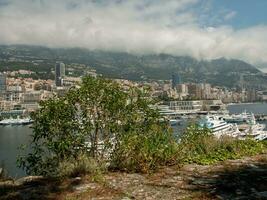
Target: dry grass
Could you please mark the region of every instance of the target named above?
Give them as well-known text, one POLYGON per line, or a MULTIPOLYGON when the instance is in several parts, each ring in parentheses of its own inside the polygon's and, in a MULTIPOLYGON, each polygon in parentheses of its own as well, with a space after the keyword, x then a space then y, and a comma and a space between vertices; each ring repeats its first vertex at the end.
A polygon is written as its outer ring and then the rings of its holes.
POLYGON ((106 169, 104 164, 96 161, 96 160, 86 155, 81 155, 76 159, 66 160, 60 163, 58 170, 59 172, 59 177, 73 177, 82 176, 87 174, 91 174, 96 177, 95 178, 96 180, 100 179, 102 172, 104 172, 106 169))

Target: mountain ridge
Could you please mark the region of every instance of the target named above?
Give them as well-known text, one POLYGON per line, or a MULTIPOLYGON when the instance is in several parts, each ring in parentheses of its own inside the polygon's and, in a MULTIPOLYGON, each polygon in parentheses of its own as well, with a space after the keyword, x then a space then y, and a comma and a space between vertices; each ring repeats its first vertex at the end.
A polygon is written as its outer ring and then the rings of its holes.
POLYGON ((249 88, 266 88, 267 79, 263 72, 262 72, 254 66, 243 61, 235 59, 220 58, 212 60, 198 60, 189 56, 176 56, 165 54, 158 54, 136 55, 124 52, 112 52, 97 50, 93 51, 80 48, 51 48, 39 46, 16 45, 6 46, 2 45, 0 48, 0 56, 5 57, 20 56, 20 58, 24 56, 24 59, 41 59, 46 60, 52 63, 58 60, 68 63, 79 63, 89 65, 97 71, 107 77, 118 78, 123 78, 131 80, 149 80, 153 79, 158 80, 170 80, 173 73, 179 73, 184 82, 207 82, 216 85, 230 87, 240 87, 241 75, 249 88))

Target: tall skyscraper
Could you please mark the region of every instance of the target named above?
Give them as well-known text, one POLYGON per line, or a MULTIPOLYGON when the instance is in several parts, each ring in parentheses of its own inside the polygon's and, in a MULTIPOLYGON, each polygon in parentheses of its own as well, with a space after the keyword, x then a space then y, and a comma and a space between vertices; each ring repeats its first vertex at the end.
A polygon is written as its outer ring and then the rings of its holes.
POLYGON ((178 73, 174 73, 173 75, 172 73, 172 88, 174 89, 177 85, 181 83, 181 81, 180 77, 178 73))
POLYGON ((4 93, 6 90, 7 83, 6 82, 6 74, 0 73, 0 93, 4 93))
POLYGON ((63 80, 65 76, 65 64, 61 62, 57 62, 59 63, 56 63, 55 68, 55 82, 56 86, 62 86, 63 84, 63 80))

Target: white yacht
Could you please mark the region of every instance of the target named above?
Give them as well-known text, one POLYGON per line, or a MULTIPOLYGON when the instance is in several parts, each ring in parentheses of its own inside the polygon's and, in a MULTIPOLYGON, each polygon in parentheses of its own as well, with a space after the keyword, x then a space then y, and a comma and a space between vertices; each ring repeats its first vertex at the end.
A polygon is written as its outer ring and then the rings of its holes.
POLYGON ((203 128, 206 127, 210 129, 215 136, 219 137, 223 135, 229 135, 233 136, 238 134, 238 130, 236 126, 236 125, 225 122, 222 118, 215 115, 211 116, 212 115, 208 115, 204 117, 198 122, 199 126, 203 128))
POLYGON ((233 119, 231 120, 227 120, 225 116, 220 117, 216 116, 213 116, 213 118, 209 117, 210 119, 213 123, 212 131, 216 133, 216 130, 218 130, 217 126, 221 127, 224 131, 224 127, 227 128, 226 124, 231 125, 232 125, 230 130, 227 130, 224 134, 221 130, 219 135, 225 134, 242 139, 248 136, 252 137, 256 140, 263 140, 267 139, 267 131, 264 131, 265 127, 267 127, 263 124, 257 123, 255 117, 253 113, 247 113, 245 110, 243 113, 235 115, 229 115, 229 119, 233 119), (238 122, 242 122, 242 124, 237 125, 238 122), (218 119, 222 121, 218 122, 218 120, 215 120, 213 119, 218 119), (233 122, 228 124, 226 121, 231 122, 233 122), (237 123, 232 123, 235 122, 237 123))
POLYGON ((233 123, 243 123, 248 121, 251 115, 245 110, 246 111, 241 112, 243 113, 238 114, 224 115, 223 118, 226 122, 233 123))
POLYGON ((263 140, 267 139, 267 131, 264 131, 264 130, 266 126, 265 124, 261 124, 256 122, 255 117, 253 113, 252 112, 248 119, 247 124, 248 122, 249 127, 246 131, 248 135, 250 135, 254 137, 254 139, 259 140, 263 140))

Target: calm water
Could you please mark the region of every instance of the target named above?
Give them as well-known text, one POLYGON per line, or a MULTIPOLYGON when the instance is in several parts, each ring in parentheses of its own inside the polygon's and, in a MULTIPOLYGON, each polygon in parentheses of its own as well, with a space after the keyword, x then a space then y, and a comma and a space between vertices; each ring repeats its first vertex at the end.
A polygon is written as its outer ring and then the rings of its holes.
MULTIPOLYGON (((31 130, 28 126, 0 126, 0 164, 4 164, 5 168, 8 169, 9 175, 16 178, 24 176, 25 174, 22 170, 16 167, 16 158, 19 153, 18 147, 22 144, 27 144, 30 138, 31 130)), ((267 104, 257 103, 259 104, 246 104, 230 105, 228 106, 228 110, 232 113, 240 113, 244 111, 245 110, 247 110, 247 112, 252 112, 256 114, 267 114, 267 104)))
POLYGON ((245 109, 248 112, 253 112, 255 114, 267 114, 267 103, 256 103, 254 104, 240 104, 232 105, 228 105, 228 109, 231 114, 234 113, 240 113, 244 111, 245 109))
POLYGON ((16 178, 21 177, 25 175, 24 171, 16 167, 16 158, 20 153, 19 149, 18 148, 20 145, 28 143, 28 142, 30 138, 31 130, 28 126, 0 126, 0 164, 5 166, 3 167, 8 170, 8 174, 11 176, 16 178))

